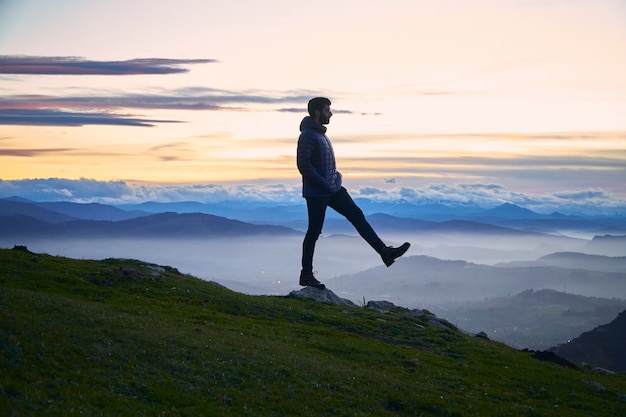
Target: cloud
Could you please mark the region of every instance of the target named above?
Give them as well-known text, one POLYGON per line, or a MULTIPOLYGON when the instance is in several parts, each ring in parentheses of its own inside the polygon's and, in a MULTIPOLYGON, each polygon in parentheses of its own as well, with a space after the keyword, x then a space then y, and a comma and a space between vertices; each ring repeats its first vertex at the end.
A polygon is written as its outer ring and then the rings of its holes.
POLYGON ((176 123, 180 121, 170 120, 142 119, 106 112, 71 112, 58 110, 38 109, 0 109, 0 125, 70 126, 74 127, 88 125, 113 125, 147 127, 151 127, 158 123, 176 123))
MULTIPOLYGON (((383 113, 356 113, 352 111, 348 110, 332 109, 332 114, 358 114, 364 116, 369 115, 373 115, 377 116, 383 113)), ((300 108, 281 108, 276 110, 277 112, 290 113, 306 113, 309 111, 304 107, 300 108)), ((310 96, 303 96, 298 98, 300 99, 297 101, 308 101, 310 96)))
POLYGON ((42 154, 53 153, 72 151, 74 149, 68 148, 41 148, 37 149, 0 149, 0 156, 23 157, 34 157, 42 154))
POLYGON ((371 196, 375 196, 380 195, 385 193, 385 191, 375 187, 361 187, 358 192, 362 197, 371 196))
POLYGON ((2 55, 0 59, 0 74, 31 74, 54 75, 126 75, 149 74, 171 74, 188 72, 179 65, 213 63, 218 62, 213 59, 175 59, 153 58, 141 58, 122 61, 99 61, 87 60, 81 57, 54 57, 32 56, 12 56, 2 55))
POLYGON ((281 108, 277 110, 278 112, 293 113, 307 113, 307 109, 305 108, 281 108))
POLYGON ((366 187, 352 191, 353 197, 362 197, 381 202, 388 201, 404 201, 418 205, 422 204, 437 203, 452 206, 477 206, 485 208, 491 208, 506 203, 515 204, 540 213, 551 213, 557 211, 566 214, 612 214, 616 212, 626 214, 626 201, 602 189, 590 189, 575 191, 561 191, 542 194, 533 194, 514 192, 499 184, 489 183, 464 183, 460 184, 431 184, 427 186, 418 188, 404 187, 396 187, 389 189, 366 187))
POLYGON ((125 109, 223 111, 250 111, 249 105, 304 101, 307 96, 303 96, 301 92, 288 92, 274 95, 263 92, 240 92, 198 87, 175 90, 160 94, 81 95, 61 97, 42 95, 16 95, 0 97, 0 125, 35 125, 80 126, 90 124, 132 126, 153 126, 157 123, 166 123, 181 122, 176 120, 162 120, 137 118, 113 113, 114 110, 125 109))
POLYGON ((23 109, 59 108, 70 109, 111 109, 128 108, 151 109, 198 110, 247 110, 248 108, 241 105, 303 102, 308 97, 296 92, 290 92, 274 94, 260 91, 256 92, 244 92, 202 88, 186 88, 169 91, 163 94, 154 94, 82 95, 60 97, 44 95, 19 95, 7 96, 0 98, 0 108, 23 109))
MULTIPOLYGON (((305 108, 268 109, 266 105, 305 102, 315 93, 307 90, 272 92, 256 90, 228 90, 199 86, 192 86, 167 91, 160 89, 154 93, 124 93, 118 94, 109 92, 65 95, 65 91, 60 95, 32 94, 17 94, 0 96, 0 125, 29 125, 82 126, 90 124, 129 126, 152 126, 156 123, 179 122, 175 120, 154 120, 118 115, 113 112, 122 109, 224 111, 274 111, 305 112, 305 108), (259 109, 254 106, 266 106, 259 109)), ((97 61, 74 57, 10 56, 0 54, 0 74, 18 75, 31 74, 62 75, 124 75, 147 74, 173 74, 189 71, 180 66, 187 64, 214 63, 218 61, 211 59, 180 59, 148 58, 119 61, 97 61)), ((335 110, 336 113, 352 114, 347 110, 335 110)))
POLYGON ((206 203, 229 201, 264 202, 302 202, 299 186, 280 184, 256 185, 244 184, 228 186, 217 184, 165 185, 155 185, 135 184, 122 181, 100 181, 86 178, 78 179, 49 178, 40 179, 0 180, 0 198, 18 196, 36 201, 55 201, 60 199, 77 202, 98 202, 108 204, 137 203, 152 201, 168 202, 195 201, 206 203))
MULTIPOLYGON (((251 184, 231 185, 209 184, 175 185, 156 185, 134 184, 123 181, 99 181, 91 179, 70 179, 50 178, 42 179, 0 180, 0 198, 18 196, 36 201, 48 201, 65 200, 79 202, 98 202, 108 204, 139 203, 149 201, 171 202, 192 201, 207 203, 230 202, 240 202, 270 204, 302 204, 300 185, 288 184, 251 184)), ((541 194, 530 194, 511 191, 502 185, 493 183, 466 183, 462 184, 432 184, 420 188, 402 187, 395 187, 388 189, 369 187, 350 190, 353 198, 365 198, 375 201, 404 201, 415 205, 437 203, 453 206, 475 206, 490 208, 506 203, 512 203, 542 213, 550 213, 557 211, 566 214, 603 214, 626 213, 626 201, 602 189, 594 189, 563 191, 541 194)))

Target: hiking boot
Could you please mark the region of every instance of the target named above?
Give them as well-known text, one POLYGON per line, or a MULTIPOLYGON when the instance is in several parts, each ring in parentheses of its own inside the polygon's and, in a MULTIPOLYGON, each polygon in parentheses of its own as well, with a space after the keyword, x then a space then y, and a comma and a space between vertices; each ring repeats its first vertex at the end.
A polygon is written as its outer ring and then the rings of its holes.
POLYGON ((403 255, 410 247, 410 243, 406 242, 399 247, 395 248, 390 246, 386 246, 381 250, 380 254, 383 261, 388 268, 390 266, 396 261, 394 260, 403 255))
POLYGON ((318 289, 323 290, 325 289, 325 285, 317 280, 315 277, 313 272, 307 272, 301 271, 300 279, 299 281, 299 285, 304 286, 310 286, 318 289))

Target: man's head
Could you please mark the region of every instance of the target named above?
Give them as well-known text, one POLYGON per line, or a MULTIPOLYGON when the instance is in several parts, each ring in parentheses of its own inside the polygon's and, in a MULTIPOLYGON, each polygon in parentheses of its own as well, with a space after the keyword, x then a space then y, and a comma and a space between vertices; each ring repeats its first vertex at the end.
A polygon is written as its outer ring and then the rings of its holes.
POLYGON ((312 99, 308 103, 308 112, 311 117, 321 124, 328 124, 332 113, 330 110, 331 101, 327 98, 323 97, 317 97, 312 99))

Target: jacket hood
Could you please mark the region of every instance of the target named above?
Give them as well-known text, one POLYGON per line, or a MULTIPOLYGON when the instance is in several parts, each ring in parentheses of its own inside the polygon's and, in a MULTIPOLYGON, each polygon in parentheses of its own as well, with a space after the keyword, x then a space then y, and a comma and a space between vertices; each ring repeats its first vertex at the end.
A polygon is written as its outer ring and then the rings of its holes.
POLYGON ((300 130, 301 132, 306 129, 311 129, 325 133, 327 129, 326 127, 322 125, 317 122, 310 116, 305 116, 307 117, 304 117, 300 124, 300 130))

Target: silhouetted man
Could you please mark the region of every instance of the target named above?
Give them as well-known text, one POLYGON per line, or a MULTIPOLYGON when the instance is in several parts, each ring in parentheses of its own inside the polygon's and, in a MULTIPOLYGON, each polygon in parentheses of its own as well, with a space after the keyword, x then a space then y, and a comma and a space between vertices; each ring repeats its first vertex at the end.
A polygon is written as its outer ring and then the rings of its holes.
POLYGON ((316 242, 322 231, 327 206, 330 207, 350 221, 363 239, 379 254, 387 267, 394 263, 395 259, 403 255, 411 245, 407 242, 397 248, 386 246, 369 224, 360 208, 356 205, 342 184, 342 176, 336 169, 335 158, 331 142, 325 134, 327 129, 324 125, 328 124, 332 115, 330 108, 331 103, 329 99, 322 97, 312 98, 308 103, 308 115, 303 119, 300 125, 300 133, 297 150, 297 165, 302 177, 303 186, 302 190, 303 196, 306 200, 308 212, 308 228, 303 242, 302 255, 302 267, 299 284, 303 286, 312 286, 322 290, 326 286, 318 281, 313 274, 313 257, 316 242))

